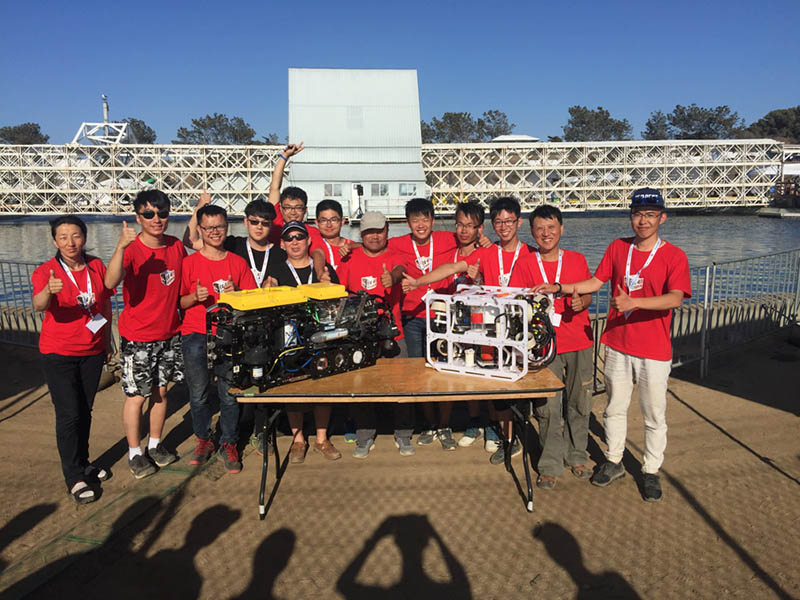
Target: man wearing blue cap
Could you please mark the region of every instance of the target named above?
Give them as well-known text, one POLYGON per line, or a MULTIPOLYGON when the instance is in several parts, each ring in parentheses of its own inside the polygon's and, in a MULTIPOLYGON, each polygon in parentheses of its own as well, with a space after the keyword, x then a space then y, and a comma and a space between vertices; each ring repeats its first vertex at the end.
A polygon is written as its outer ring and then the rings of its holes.
POLYGON ((536 287, 540 291, 569 295, 576 291, 580 294, 595 293, 610 279, 612 291, 607 323, 601 341, 606 347, 604 371, 608 400, 604 415, 604 425, 607 444, 606 459, 591 478, 593 484, 604 487, 626 474, 622 462, 627 430, 627 412, 635 383, 638 383, 639 397, 645 428, 643 497, 648 501, 659 501, 662 496, 660 480, 657 474, 662 463, 666 444, 666 393, 672 358, 670 334, 671 311, 680 306, 684 298, 691 295, 688 259, 683 251, 659 237, 659 227, 668 219, 661 193, 651 188, 641 188, 633 192, 630 213, 633 237, 613 240, 591 279, 571 284, 549 284, 536 287))

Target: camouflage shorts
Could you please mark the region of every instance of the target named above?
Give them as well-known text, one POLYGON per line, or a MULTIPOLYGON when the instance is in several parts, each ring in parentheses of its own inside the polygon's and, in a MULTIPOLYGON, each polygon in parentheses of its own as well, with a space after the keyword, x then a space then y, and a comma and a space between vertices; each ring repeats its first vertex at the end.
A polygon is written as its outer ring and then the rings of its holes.
POLYGON ((134 342, 121 338, 120 361, 122 365, 121 383, 123 390, 127 396, 140 396, 149 397, 152 392, 153 386, 166 386, 168 382, 182 382, 184 377, 180 334, 167 340, 148 342, 134 342))

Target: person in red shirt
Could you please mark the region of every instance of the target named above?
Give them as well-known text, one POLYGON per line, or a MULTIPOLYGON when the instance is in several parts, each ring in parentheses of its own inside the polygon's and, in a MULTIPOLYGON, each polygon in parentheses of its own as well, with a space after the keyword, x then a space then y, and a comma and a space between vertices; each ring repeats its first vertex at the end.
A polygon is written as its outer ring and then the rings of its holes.
MULTIPOLYGON (((185 312, 181 330, 186 383, 188 388, 193 427, 197 442, 190 464, 197 465, 204 464, 215 450, 211 438, 211 422, 212 414, 208 399, 209 372, 207 366, 206 327, 206 309, 218 302, 221 292, 231 292, 238 289, 253 289, 257 287, 254 277, 247 264, 242 258, 224 248, 228 225, 226 210, 214 205, 206 205, 197 212, 199 234, 202 238, 203 248, 184 259, 182 269, 180 306, 185 312)), ((220 455, 228 473, 238 473, 241 469, 237 447, 239 410, 237 401, 230 396, 224 376, 226 370, 223 364, 217 372, 219 376, 217 386, 220 405, 220 455)))
POLYGON ((610 281, 612 292, 607 323, 601 341, 606 347, 604 372, 607 389, 608 401, 604 414, 604 425, 607 445, 606 460, 590 478, 593 484, 603 487, 625 475, 622 459, 627 431, 627 412, 634 386, 638 382, 639 400, 644 419, 645 435, 643 496, 646 501, 659 501, 663 496, 658 472, 662 464, 666 442, 666 392, 672 357, 670 334, 671 313, 691 292, 688 259, 683 251, 659 237, 659 228, 667 219, 664 200, 657 190, 650 188, 639 188, 632 195, 630 218, 634 236, 615 240, 610 244, 593 277, 573 283, 540 285, 535 289, 549 293, 586 294, 599 290, 605 282, 610 281))
MULTIPOLYGON (((539 475, 536 486, 546 490, 553 489, 566 464, 578 479, 588 479, 593 472, 587 463, 588 426, 592 403, 593 343, 592 331, 587 307, 591 304, 592 294, 578 295, 574 290, 572 296, 554 298, 550 318, 556 333, 557 357, 547 366, 565 385, 565 391, 534 405, 534 413, 538 422, 541 453, 537 468, 539 475)), ((543 205, 536 208, 530 215, 531 232, 538 247, 537 251, 520 260, 512 275, 510 287, 526 288, 545 283, 584 279, 591 277, 585 257, 580 253, 559 248, 559 244, 564 228, 560 209, 553 206, 543 205)))
POLYGON ((51 232, 57 252, 55 256, 37 268, 32 275, 34 310, 45 313, 39 340, 45 378, 55 410, 56 438, 63 474, 68 492, 79 505, 97 500, 97 491, 89 484, 109 478, 108 471, 89 463, 89 443, 92 408, 104 362, 111 353, 110 323, 112 318, 110 300, 114 292, 104 286, 105 267, 100 259, 84 254, 87 226, 77 217, 68 214, 51 221, 51 232))
POLYGON ((119 320, 121 381, 126 398, 123 407, 123 426, 128 443, 128 466, 135 478, 142 478, 177 460, 177 456, 161 443, 167 408, 167 383, 183 381, 183 369, 180 345, 178 304, 182 261, 186 253, 179 239, 165 234, 168 223, 170 204, 167 195, 157 189, 137 193, 133 206, 141 230, 139 234, 124 221, 119 241, 109 263, 104 285, 111 290, 122 282, 124 308, 119 320), (144 456, 140 447, 142 407, 149 397, 149 440, 144 456))
POLYGON ((318 203, 316 207, 316 218, 315 222, 322 237, 312 240, 311 252, 317 249, 322 250, 327 263, 337 270, 341 262, 352 250, 356 245, 350 240, 341 236, 341 230, 343 223, 343 210, 341 205, 337 200, 325 199, 318 203))
MULTIPOLYGON (((465 273, 476 283, 491 286, 507 287, 518 261, 534 251, 532 247, 519 241, 518 232, 521 222, 521 209, 518 201, 511 197, 500 197, 493 201, 490 208, 490 218, 499 239, 497 243, 488 248, 482 247, 457 262, 448 262, 441 265, 426 275, 415 278, 409 272, 404 277, 403 288, 412 290, 440 281, 460 273, 465 273)), ((484 447, 486 451, 492 453, 490 460, 491 464, 503 464, 508 451, 513 457, 523 452, 519 440, 514 440, 512 415, 507 400, 494 400, 489 405, 489 415, 492 422, 486 432, 484 447), (497 428, 503 433, 506 440, 505 445, 496 435, 497 428)))
MULTIPOLYGON (((405 270, 404 261, 388 248, 388 222, 382 212, 368 211, 362 217, 360 223, 362 246, 354 249, 342 263, 337 273, 342 284, 351 292, 365 291, 372 295, 382 297, 391 311, 400 329, 400 281, 405 270)), ((350 408, 356 423, 356 446, 353 452, 354 458, 367 458, 374 445, 376 416, 374 404, 369 403, 355 403, 350 408)), ((411 439, 413 431, 413 404, 394 403, 393 407, 394 427, 394 442, 403 457, 415 454, 411 439)), ((399 346, 398 356, 405 357, 408 353, 401 331, 396 340, 399 346)))

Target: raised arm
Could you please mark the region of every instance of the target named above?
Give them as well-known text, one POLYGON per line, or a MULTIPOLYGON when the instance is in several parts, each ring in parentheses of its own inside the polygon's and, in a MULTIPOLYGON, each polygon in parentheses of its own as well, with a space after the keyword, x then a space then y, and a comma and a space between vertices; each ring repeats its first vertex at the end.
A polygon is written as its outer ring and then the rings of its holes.
POLYGON ((541 284, 534 287, 533 291, 539 293, 560 293, 564 295, 572 295, 575 290, 582 296, 597 292, 605 283, 593 275, 590 279, 578 282, 570 283, 541 284))
POLYGON ((104 279, 104 284, 107 289, 113 289, 121 282, 125 275, 125 270, 123 266, 124 253, 126 248, 136 239, 136 232, 133 227, 129 227, 127 222, 123 220, 121 234, 113 254, 109 262, 104 279))
POLYGON ((270 184, 269 195, 269 202, 277 207, 280 199, 280 195, 285 166, 289 159, 300 152, 304 149, 302 140, 299 144, 288 144, 284 149, 282 153, 278 158, 275 166, 270 184))
POLYGON ((47 309, 52 299, 52 297, 61 291, 63 287, 63 282, 60 278, 56 277, 53 270, 51 268, 48 281, 41 291, 33 295, 33 306, 35 311, 42 312, 47 309))
POLYGON ((660 311, 678 308, 682 303, 685 293, 681 290, 670 290, 665 294, 658 296, 633 298, 628 295, 621 286, 617 285, 617 295, 611 298, 611 305, 619 312, 624 312, 635 309, 660 311))
POLYGON ((196 250, 202 249, 203 245, 202 239, 197 232, 197 211, 204 206, 209 204, 213 198, 206 192, 203 192, 200 196, 196 207, 186 227, 183 238, 183 243, 186 248, 196 250))
POLYGON ((434 269, 430 272, 416 279, 405 273, 403 275, 404 279, 402 285, 404 293, 421 286, 431 284, 442 280, 452 275, 459 273, 467 272, 468 266, 467 261, 459 261, 455 263, 445 263, 434 269))

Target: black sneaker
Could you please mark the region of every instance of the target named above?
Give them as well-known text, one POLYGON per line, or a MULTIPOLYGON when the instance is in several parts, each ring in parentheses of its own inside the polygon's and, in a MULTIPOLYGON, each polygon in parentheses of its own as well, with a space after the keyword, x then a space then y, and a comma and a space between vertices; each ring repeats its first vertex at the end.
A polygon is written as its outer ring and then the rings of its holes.
POLYGON ((453 437, 451 428, 441 428, 436 432, 436 436, 439 440, 441 444, 443 450, 449 451, 456 450, 457 446, 455 439, 453 437))
POLYGON ((163 446, 160 442, 155 449, 148 448, 145 453, 146 456, 159 467, 164 467, 178 460, 177 455, 171 452, 163 446))
POLYGON ((140 479, 156 473, 156 466, 147 458, 140 454, 129 460, 129 467, 131 472, 136 479, 140 479))
POLYGON ((490 464, 497 465, 504 464, 505 460, 506 452, 510 452, 510 456, 513 457, 522 453, 522 447, 520 442, 518 439, 514 439, 513 443, 501 443, 500 447, 494 452, 490 458, 490 464))
POLYGON ((239 473, 242 467, 236 445, 230 442, 223 442, 219 451, 219 454, 223 461, 224 466, 227 472, 232 474, 239 473))
POLYGON ((646 473, 644 474, 643 493, 644 501, 656 502, 662 500, 662 492, 659 475, 646 473))
POLYGON ((621 463, 615 463, 607 461, 602 464, 594 475, 590 478, 591 483, 600 487, 605 487, 617 479, 623 478, 625 475, 625 470, 621 463))

